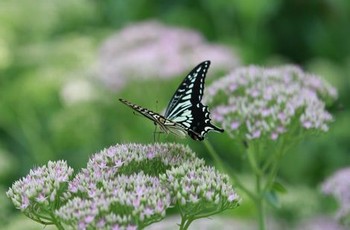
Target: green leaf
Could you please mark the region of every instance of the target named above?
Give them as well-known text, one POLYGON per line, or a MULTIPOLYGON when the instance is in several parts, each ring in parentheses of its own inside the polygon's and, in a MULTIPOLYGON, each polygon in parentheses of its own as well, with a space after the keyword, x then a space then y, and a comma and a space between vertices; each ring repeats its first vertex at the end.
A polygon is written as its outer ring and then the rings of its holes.
POLYGON ((272 190, 282 194, 284 194, 288 192, 286 188, 280 183, 275 181, 272 186, 272 190))
POLYGON ((270 191, 265 193, 265 198, 268 204, 269 204, 275 208, 280 208, 281 206, 280 201, 279 201, 277 193, 273 191, 270 191))

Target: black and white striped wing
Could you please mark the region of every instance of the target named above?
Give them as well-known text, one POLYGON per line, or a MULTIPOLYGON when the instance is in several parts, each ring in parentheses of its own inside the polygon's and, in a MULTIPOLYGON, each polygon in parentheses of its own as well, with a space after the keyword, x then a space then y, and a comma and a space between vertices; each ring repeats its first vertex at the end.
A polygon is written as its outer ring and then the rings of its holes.
POLYGON ((207 71, 210 65, 210 61, 205 61, 196 66, 185 78, 179 86, 175 92, 173 96, 169 102, 165 113, 165 117, 175 117, 179 116, 182 112, 190 107, 194 104, 198 103, 201 101, 204 89, 204 82, 207 71))
POLYGON ((185 127, 189 136, 195 140, 203 140, 206 133, 212 130, 219 132, 225 131, 211 124, 210 114, 207 106, 204 106, 201 102, 204 90, 204 86, 206 74, 210 65, 210 61, 204 61, 195 67, 186 77, 180 85, 173 96, 169 103, 165 113, 165 118, 180 124, 185 127))

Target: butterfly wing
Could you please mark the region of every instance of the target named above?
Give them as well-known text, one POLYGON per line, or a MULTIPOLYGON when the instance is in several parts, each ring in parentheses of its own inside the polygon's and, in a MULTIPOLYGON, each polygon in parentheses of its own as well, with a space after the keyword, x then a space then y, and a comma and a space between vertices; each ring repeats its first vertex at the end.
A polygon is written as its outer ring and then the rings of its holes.
POLYGON ((163 117, 162 116, 154 112, 140 106, 132 103, 128 101, 123 99, 119 99, 122 103, 128 106, 139 113, 148 118, 154 122, 157 123, 159 119, 159 117, 163 117))
POLYGON ((119 99, 120 101, 131 108, 149 119, 153 121, 155 125, 158 125, 163 132, 168 133, 172 133, 176 135, 181 137, 185 137, 187 131, 185 127, 181 124, 176 122, 170 121, 172 120, 167 119, 161 115, 152 111, 135 104, 132 103, 124 99, 119 99))
POLYGON ((190 107, 194 104, 196 104, 200 102, 202 98, 204 87, 204 81, 206 73, 210 65, 210 61, 204 61, 195 67, 185 78, 179 86, 175 92, 168 105, 165 113, 165 117, 172 118, 176 117, 182 113, 182 112, 190 107))
POLYGON ((203 140, 206 133, 212 130, 219 132, 223 132, 224 130, 217 127, 210 123, 210 114, 207 106, 204 106, 201 102, 204 90, 204 86, 206 74, 210 65, 210 61, 204 61, 195 67, 186 77, 180 85, 173 96, 169 103, 165 113, 165 118, 178 123, 184 126, 187 131, 189 136, 195 140, 203 140))

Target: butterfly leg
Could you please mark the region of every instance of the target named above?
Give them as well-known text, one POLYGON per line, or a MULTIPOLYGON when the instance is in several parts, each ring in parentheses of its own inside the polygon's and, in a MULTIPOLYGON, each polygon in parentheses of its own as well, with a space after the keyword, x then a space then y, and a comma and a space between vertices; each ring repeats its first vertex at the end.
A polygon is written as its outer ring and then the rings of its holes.
POLYGON ((158 130, 158 126, 155 122, 155 129, 153 133, 154 142, 157 142, 155 141, 159 142, 161 134, 165 133, 168 134, 162 127, 163 126, 159 126, 159 132, 158 130))
POLYGON ((161 129, 160 131, 156 130, 158 129, 157 125, 155 125, 155 130, 154 128, 153 136, 154 142, 159 142, 160 138, 160 134, 162 133, 161 129), (158 136, 155 135, 159 134, 158 135, 158 136))
POLYGON ((157 132, 158 136, 158 141, 157 139, 158 143, 160 139, 160 136, 162 132, 157 132))
POLYGON ((155 125, 155 128, 153 134, 153 138, 154 140, 152 141, 156 142, 156 135, 157 129, 157 125, 155 125))

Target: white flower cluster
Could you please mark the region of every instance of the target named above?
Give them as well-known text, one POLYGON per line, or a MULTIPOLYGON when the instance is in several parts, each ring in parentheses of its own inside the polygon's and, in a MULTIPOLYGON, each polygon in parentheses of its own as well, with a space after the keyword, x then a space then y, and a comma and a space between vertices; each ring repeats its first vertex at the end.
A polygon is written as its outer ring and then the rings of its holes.
POLYGON ((239 135, 243 138, 248 140, 266 137, 272 140, 275 140, 289 129, 293 121, 297 120, 297 126, 302 129, 328 131, 328 123, 332 121, 332 117, 325 109, 325 105, 324 100, 329 99, 333 100, 337 97, 337 93, 335 89, 315 75, 306 73, 296 66, 285 66, 273 68, 263 68, 255 66, 249 67, 242 67, 237 69, 226 76, 216 81, 207 88, 206 103, 213 104, 212 111, 212 118, 219 123, 233 136, 239 135))
POLYGON ((49 208, 51 204, 63 199, 58 192, 66 187, 69 180, 73 173, 73 169, 67 165, 66 161, 56 161, 58 162, 49 161, 47 165, 30 170, 30 173, 25 177, 15 182, 12 186, 7 192, 7 196, 11 199, 16 208, 17 208, 24 212, 35 210, 38 208, 40 212, 39 203, 42 208, 44 206, 49 208))

